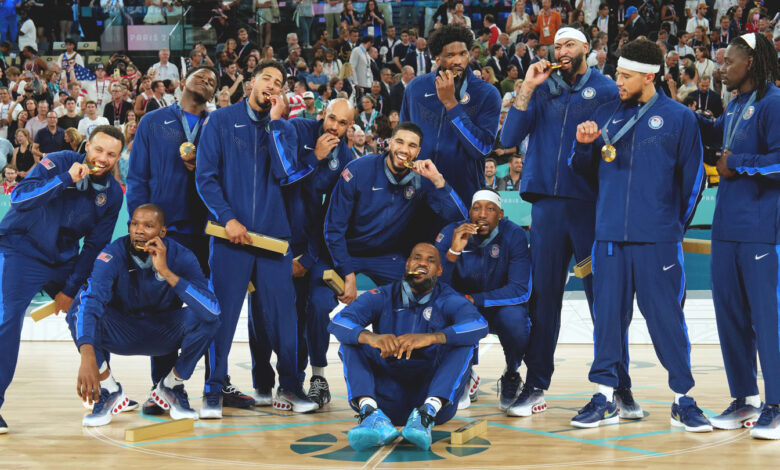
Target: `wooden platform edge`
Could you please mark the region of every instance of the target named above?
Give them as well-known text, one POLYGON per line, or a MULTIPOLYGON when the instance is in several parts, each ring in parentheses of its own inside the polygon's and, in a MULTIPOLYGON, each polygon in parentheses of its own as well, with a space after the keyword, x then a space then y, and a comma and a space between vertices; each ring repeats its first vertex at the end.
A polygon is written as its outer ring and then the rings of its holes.
POLYGON ((478 419, 467 424, 451 432, 450 439, 451 444, 456 445, 462 445, 479 436, 485 435, 487 432, 487 421, 484 419, 478 419))
POLYGON ((125 429, 125 441, 130 442, 137 442, 149 440, 168 435, 177 433, 194 431, 194 420, 190 418, 185 419, 169 421, 131 428, 125 429))

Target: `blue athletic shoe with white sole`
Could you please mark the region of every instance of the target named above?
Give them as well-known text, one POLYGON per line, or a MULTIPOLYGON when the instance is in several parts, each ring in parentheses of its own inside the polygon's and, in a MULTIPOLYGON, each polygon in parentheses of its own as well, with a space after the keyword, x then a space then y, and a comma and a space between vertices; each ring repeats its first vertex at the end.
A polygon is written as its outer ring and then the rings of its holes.
POLYGON ((380 410, 368 405, 364 405, 358 416, 359 420, 359 424, 350 430, 347 435, 349 441, 352 448, 357 451, 363 451, 374 447, 383 446, 392 443, 399 435, 398 431, 387 416, 380 410))
POLYGON ((2 417, 1 415, 0 417, 0 434, 4 434, 8 433, 8 426, 7 424, 2 417))
POLYGON ((118 391, 111 393, 106 388, 101 388, 101 392, 99 400, 95 402, 91 413, 85 416, 82 422, 83 426, 91 427, 107 425, 111 422, 113 415, 121 413, 123 409, 129 404, 129 400, 125 394, 120 384, 118 384, 118 391))
POLYGON ((725 430, 739 429, 743 427, 752 427, 758 419, 761 414, 763 404, 759 407, 755 407, 747 404, 744 398, 740 398, 732 401, 728 408, 719 415, 709 419, 714 428, 725 430))
POLYGON ((518 417, 526 417, 530 416, 534 413, 539 413, 543 412, 548 408, 544 396, 544 390, 531 386, 526 383, 522 388, 521 392, 515 401, 506 410, 507 416, 518 417))
POLYGON ((219 392, 204 393, 201 407, 199 414, 200 419, 221 419, 222 417, 223 397, 221 391, 217 391, 219 392))
POLYGON ((422 450, 429 450, 432 442, 431 433, 435 420, 432 406, 425 404, 419 408, 413 410, 408 419, 406 424, 401 433, 404 438, 422 450))
POLYGON ((766 405, 763 410, 757 422, 750 431, 751 437, 758 439, 764 439, 775 440, 780 439, 780 407, 777 405, 766 405))
POLYGON ((176 420, 189 418, 194 419, 198 419, 198 413, 190 407, 188 396, 183 384, 177 385, 171 388, 164 385, 164 381, 162 379, 157 385, 155 389, 152 393, 152 397, 158 405, 165 410, 168 410, 172 419, 176 420))
POLYGON ((594 428, 604 424, 614 424, 619 422, 619 415, 617 405, 615 401, 607 401, 606 396, 600 393, 593 395, 591 401, 586 404, 570 422, 572 426, 580 428, 594 428))
POLYGON ((519 373, 515 371, 513 372, 505 372, 501 377, 498 382, 499 405, 498 406, 499 411, 506 411, 512 406, 519 395, 523 383, 519 373))
POLYGON ((677 427, 684 427, 686 431, 693 432, 711 432, 713 428, 711 423, 704 415, 701 409, 697 407, 696 403, 692 397, 684 396, 679 399, 679 404, 673 404, 671 412, 671 425, 677 427))

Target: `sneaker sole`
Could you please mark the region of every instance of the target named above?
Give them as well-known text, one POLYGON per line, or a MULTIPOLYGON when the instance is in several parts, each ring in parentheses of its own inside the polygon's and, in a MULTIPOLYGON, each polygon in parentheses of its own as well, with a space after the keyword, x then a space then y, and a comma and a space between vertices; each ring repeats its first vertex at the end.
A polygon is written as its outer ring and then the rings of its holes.
POLYGON ((290 401, 284 400, 274 399, 273 404, 273 408, 282 411, 291 411, 295 413, 309 413, 317 410, 320 406, 316 403, 312 403, 311 405, 293 405, 290 401))
POLYGON ((129 400, 129 402, 127 406, 120 411, 124 412, 128 412, 136 410, 140 407, 139 403, 132 400, 129 400))
POLYGON ((347 435, 350 446, 356 451, 362 451, 383 445, 380 435, 375 431, 371 429, 357 428, 349 431, 347 435))
POLYGON ((6 427, 0 427, 0 434, 7 434, 8 432, 8 428, 6 427))
POLYGON ((121 413, 124 408, 126 408, 130 400, 126 395, 122 395, 112 407, 110 412, 99 418, 89 418, 89 415, 85 416, 82 421, 82 425, 86 427, 93 427, 108 425, 112 420, 113 415, 121 413))
POLYGON ((202 419, 222 419, 222 411, 220 410, 205 410, 201 409, 198 414, 199 418, 202 419))
POLYGON ((423 432, 414 430, 407 430, 405 427, 401 434, 405 439, 419 448, 426 451, 430 449, 431 441, 430 436, 423 432))
POLYGON ((601 425, 612 424, 617 424, 620 418, 617 414, 610 418, 605 419, 598 421, 590 423, 581 422, 573 420, 570 423, 571 426, 579 428, 595 428, 601 425))
POLYGON ((750 434, 752 438, 764 440, 776 440, 780 439, 780 427, 775 429, 755 428, 751 429, 750 434))
POLYGON ((539 413, 543 412, 547 410, 548 406, 544 400, 542 400, 541 403, 537 402, 530 407, 515 408, 509 407, 506 412, 507 416, 518 417, 528 417, 535 413, 539 413))
POLYGON ((712 425, 703 425, 695 427, 685 425, 684 423, 673 418, 670 418, 670 422, 671 426, 676 427, 682 427, 686 430, 684 431, 701 433, 702 432, 711 432, 713 429, 712 425))
POLYGON ((644 418, 644 411, 640 408, 639 410, 631 411, 631 412, 619 409, 619 417, 622 419, 630 419, 635 420, 644 418))
POLYGON ((752 428, 758 420, 758 415, 754 415, 756 416, 751 416, 746 419, 723 421, 718 420, 715 418, 710 419, 713 428, 721 430, 734 430, 744 428, 752 428))
POLYGON ((255 406, 257 407, 261 407, 272 406, 273 404, 273 398, 271 397, 267 397, 253 396, 253 397, 255 401, 255 406))
POLYGON ((173 420, 188 419, 186 418, 194 419, 198 419, 198 413, 193 410, 188 410, 178 406, 172 406, 168 399, 156 390, 152 392, 152 398, 159 407, 169 411, 170 416, 173 420))
POLYGON ((469 386, 469 398, 471 402, 475 402, 478 401, 478 392, 481 378, 477 375, 475 380, 474 383, 470 383, 469 386))

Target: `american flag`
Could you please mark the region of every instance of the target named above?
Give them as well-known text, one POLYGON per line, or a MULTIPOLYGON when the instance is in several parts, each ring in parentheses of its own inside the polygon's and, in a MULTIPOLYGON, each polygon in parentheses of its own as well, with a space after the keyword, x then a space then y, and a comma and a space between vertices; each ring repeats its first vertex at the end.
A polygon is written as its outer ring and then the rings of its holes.
POLYGON ((84 80, 92 81, 96 80, 96 76, 93 72, 86 68, 78 64, 75 64, 74 67, 75 76, 78 81, 86 81, 84 80))

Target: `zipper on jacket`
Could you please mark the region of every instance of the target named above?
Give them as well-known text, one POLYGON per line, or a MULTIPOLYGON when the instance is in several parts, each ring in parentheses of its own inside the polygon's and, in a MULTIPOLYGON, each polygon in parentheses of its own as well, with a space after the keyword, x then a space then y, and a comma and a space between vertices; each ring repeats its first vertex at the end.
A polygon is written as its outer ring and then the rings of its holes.
POLYGON ((558 192, 558 187, 560 168, 560 159, 563 146, 563 138, 565 130, 571 96, 570 92, 567 97, 566 109, 565 110, 563 122, 561 130, 558 157, 557 155, 556 165, 555 180, 553 196, 557 196, 558 192))
POLYGON ((256 211, 257 191, 257 181, 258 177, 257 172, 257 142, 258 136, 257 129, 257 125, 255 125, 253 130, 254 134, 254 144, 253 161, 254 169, 253 176, 254 174, 253 187, 252 210, 252 230, 254 230, 256 221, 255 220, 256 211))
POLYGON ((632 172, 633 168, 634 150, 634 145, 636 133, 636 129, 635 127, 632 134, 631 147, 631 156, 629 162, 629 171, 627 183, 627 188, 626 201, 624 223, 624 241, 628 241, 628 231, 629 209, 629 205, 630 201, 632 172))

